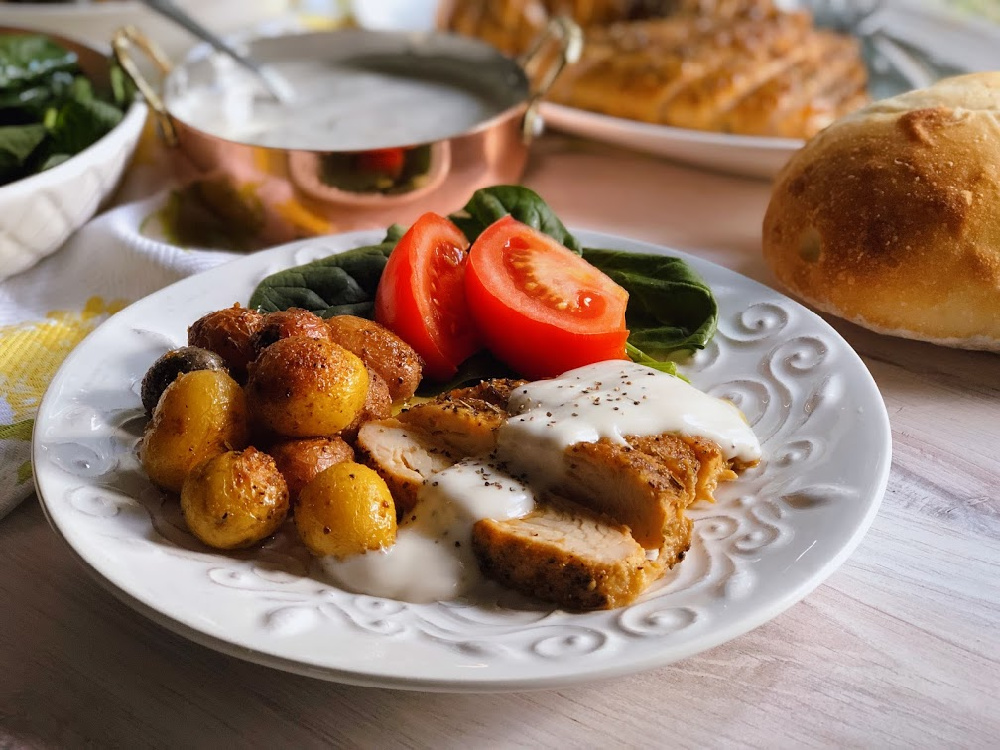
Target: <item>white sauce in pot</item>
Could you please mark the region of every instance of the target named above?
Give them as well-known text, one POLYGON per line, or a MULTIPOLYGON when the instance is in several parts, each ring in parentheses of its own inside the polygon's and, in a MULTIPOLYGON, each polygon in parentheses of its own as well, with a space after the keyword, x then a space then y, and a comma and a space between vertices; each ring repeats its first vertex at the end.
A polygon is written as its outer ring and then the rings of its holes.
POLYGON ((211 135, 238 142, 278 148, 326 151, 355 151, 427 143, 458 135, 499 114, 504 106, 460 85, 337 65, 319 60, 277 62, 268 66, 290 84, 294 95, 291 103, 281 104, 265 93, 256 79, 224 57, 212 58, 217 73, 215 85, 186 86, 180 79, 169 88, 165 101, 170 112, 186 123, 211 135))
POLYGON ((574 444, 605 438, 625 443, 624 436, 650 436, 666 433, 708 438, 718 444, 727 458, 750 462, 761 458, 760 443, 736 406, 706 394, 680 379, 631 362, 618 360, 602 362, 572 370, 557 378, 527 384, 514 392, 507 409, 511 415, 498 431, 497 450, 488 457, 468 459, 434 475, 421 489, 413 520, 403 519, 394 548, 339 561, 329 558, 322 563, 333 579, 350 590, 407 601, 424 602, 452 599, 471 589, 481 578, 471 548, 472 527, 480 518, 506 519, 524 516, 534 508, 535 498, 563 478, 565 449, 574 444), (525 481, 516 480, 496 467, 502 465, 525 481))

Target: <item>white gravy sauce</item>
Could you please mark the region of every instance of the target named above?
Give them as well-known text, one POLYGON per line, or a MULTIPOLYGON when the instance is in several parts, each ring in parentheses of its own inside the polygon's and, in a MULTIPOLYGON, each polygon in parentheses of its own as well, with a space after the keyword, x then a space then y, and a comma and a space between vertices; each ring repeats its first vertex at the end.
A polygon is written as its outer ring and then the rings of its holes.
POLYGON ((606 438, 625 443, 624 436, 649 436, 665 433, 704 437, 717 442, 727 459, 756 460, 761 456, 760 444, 737 407, 702 392, 680 379, 628 361, 606 361, 575 369, 555 379, 532 382, 514 391, 508 407, 510 416, 499 430, 496 450, 490 456, 467 459, 433 476, 422 488, 414 514, 399 527, 396 544, 392 548, 339 561, 327 557, 322 564, 331 578, 351 590, 415 603, 454 599, 478 583, 481 575, 471 550, 472 526, 484 517, 500 520, 524 516, 534 509, 535 497, 560 481, 565 469, 564 452, 569 445, 606 438))
POLYGON ((233 141, 269 147, 327 151, 373 149, 430 142, 460 134, 501 112, 501 106, 476 92, 448 83, 339 66, 323 61, 276 62, 268 66, 290 84, 294 95, 289 103, 281 104, 264 93, 258 81, 224 57, 213 58, 217 81, 212 85, 172 86, 167 96, 167 107, 178 118, 207 133, 233 141))
POLYGON ((484 517, 501 520, 525 516, 533 510, 535 502, 533 493, 527 486, 505 474, 483 458, 468 458, 436 474, 422 487, 415 509, 399 528, 395 545, 387 549, 338 561, 333 557, 324 558, 322 564, 328 575, 348 589, 373 595, 414 602, 429 602, 453 599, 473 587, 481 578, 471 547, 472 526, 484 517))

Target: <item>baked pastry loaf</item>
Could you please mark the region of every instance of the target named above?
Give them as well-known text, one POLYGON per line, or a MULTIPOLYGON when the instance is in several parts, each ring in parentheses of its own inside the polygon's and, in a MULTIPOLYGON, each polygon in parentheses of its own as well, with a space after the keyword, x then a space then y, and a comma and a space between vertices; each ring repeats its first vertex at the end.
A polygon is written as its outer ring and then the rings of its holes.
POLYGON ((548 96, 553 102, 614 116, 685 128, 749 135, 804 138, 867 102, 867 74, 855 39, 815 28, 808 13, 783 13, 769 0, 483 0, 454 0, 446 4, 441 23, 446 29, 479 37, 511 55, 524 51, 555 13, 567 13, 585 27, 585 44, 581 60, 563 72, 548 96))
POLYGON ((876 331, 958 347, 1000 351, 1000 73, 978 73, 944 80, 932 86, 877 102, 829 126, 794 156, 778 176, 763 224, 763 249, 765 258, 782 284, 813 305, 876 331))

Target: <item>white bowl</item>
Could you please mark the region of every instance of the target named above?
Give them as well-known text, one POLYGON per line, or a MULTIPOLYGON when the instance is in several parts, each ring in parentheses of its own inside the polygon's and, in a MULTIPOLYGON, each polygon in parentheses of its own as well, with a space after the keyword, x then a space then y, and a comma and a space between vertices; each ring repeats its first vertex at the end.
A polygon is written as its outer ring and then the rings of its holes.
MULTIPOLYGON (((123 25, 136 25, 173 58, 178 59, 198 41, 195 37, 150 9, 137 0, 106 0, 102 2, 74 3, 0 3, 0 25, 24 27, 74 38, 92 45, 104 47, 108 45, 114 30, 123 25)), ((259 24, 288 14, 291 0, 178 0, 177 4, 203 24, 217 33, 227 34, 259 24)))
MULTIPOLYGON (((25 270, 56 250, 81 226, 95 214, 102 203, 115 189, 135 149, 145 123, 147 106, 137 99, 131 106, 120 123, 96 142, 55 167, 0 187, 0 280, 25 270)), ((95 49, 70 43, 82 53, 104 56, 95 49)), ((93 75, 86 65, 81 65, 86 73, 93 75)), ((68 42, 54 35, 49 35, 61 42, 68 42)))

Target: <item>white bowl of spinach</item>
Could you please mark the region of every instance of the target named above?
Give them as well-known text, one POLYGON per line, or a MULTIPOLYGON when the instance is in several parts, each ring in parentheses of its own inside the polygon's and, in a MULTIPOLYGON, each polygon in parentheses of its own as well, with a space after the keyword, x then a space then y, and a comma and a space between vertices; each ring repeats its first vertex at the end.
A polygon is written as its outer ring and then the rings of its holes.
POLYGON ((145 121, 145 105, 132 101, 123 76, 113 67, 107 54, 62 37, 0 26, 0 280, 29 267, 58 248, 77 229, 91 217, 117 185, 134 150, 145 121))

